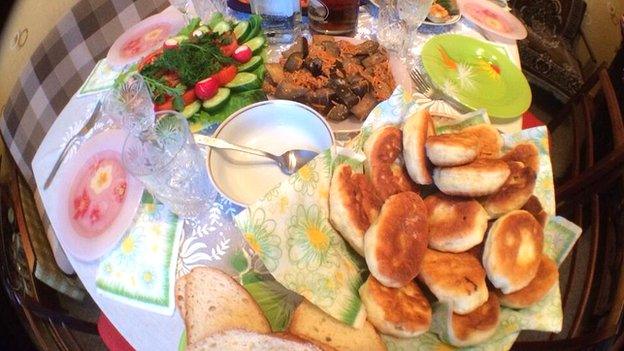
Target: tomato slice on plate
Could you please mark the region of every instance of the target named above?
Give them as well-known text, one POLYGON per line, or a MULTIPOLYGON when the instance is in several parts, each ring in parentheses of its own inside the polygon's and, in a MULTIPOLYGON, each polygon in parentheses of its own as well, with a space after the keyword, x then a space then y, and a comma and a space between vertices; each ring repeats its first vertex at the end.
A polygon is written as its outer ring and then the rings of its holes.
POLYGON ((221 86, 223 86, 227 84, 231 81, 233 80, 237 73, 237 69, 236 66, 232 65, 228 65, 222 69, 214 75, 219 82, 221 86))

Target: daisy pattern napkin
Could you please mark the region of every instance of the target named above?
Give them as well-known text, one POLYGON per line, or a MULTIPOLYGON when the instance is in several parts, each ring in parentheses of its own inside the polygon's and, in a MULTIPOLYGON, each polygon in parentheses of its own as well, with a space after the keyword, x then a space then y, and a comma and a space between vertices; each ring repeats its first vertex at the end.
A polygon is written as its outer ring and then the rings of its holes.
POLYGON ((151 196, 144 196, 135 222, 116 248, 102 259, 97 270, 96 281, 97 291, 110 298, 129 305, 166 315, 172 315, 175 308, 173 293, 175 281, 176 260, 182 231, 183 221, 161 204, 152 202, 151 196))

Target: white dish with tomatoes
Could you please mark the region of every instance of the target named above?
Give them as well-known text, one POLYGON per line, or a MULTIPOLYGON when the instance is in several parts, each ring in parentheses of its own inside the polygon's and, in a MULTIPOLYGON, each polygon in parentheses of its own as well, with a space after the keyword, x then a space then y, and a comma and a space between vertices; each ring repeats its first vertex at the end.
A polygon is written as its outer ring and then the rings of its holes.
POLYGON ((137 73, 142 76, 150 92, 156 111, 165 110, 177 110, 187 117, 192 131, 196 132, 223 121, 232 113, 244 106, 267 99, 261 87, 265 72, 265 66, 267 41, 261 29, 261 17, 254 15, 245 21, 238 21, 224 17, 221 13, 215 13, 206 24, 198 18, 193 19, 174 36, 167 39, 160 48, 154 51, 122 74, 121 78, 137 73))

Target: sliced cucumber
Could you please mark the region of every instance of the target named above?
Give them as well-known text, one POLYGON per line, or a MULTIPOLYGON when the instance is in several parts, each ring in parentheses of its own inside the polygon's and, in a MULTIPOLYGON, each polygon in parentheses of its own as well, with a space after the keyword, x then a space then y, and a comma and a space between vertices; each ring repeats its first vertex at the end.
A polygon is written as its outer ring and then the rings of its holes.
POLYGON ((258 36, 253 38, 246 42, 245 43, 244 45, 247 45, 252 51, 254 55, 259 53, 262 49, 266 41, 264 37, 262 36, 258 36))
POLYGON ((230 89, 226 88, 219 88, 216 95, 209 100, 205 100, 202 104, 203 108, 208 112, 213 112, 220 109, 228 100, 230 96, 230 89))
POLYGON ((242 21, 236 25, 233 31, 235 35, 238 42, 242 42, 241 38, 242 39, 245 39, 251 31, 252 29, 248 21, 242 21))
POLYGON ((226 85, 226 87, 231 89, 236 92, 242 91, 246 91, 261 88, 261 82, 258 77, 254 74, 246 72, 240 72, 235 76, 233 80, 226 85))
POLYGON ((260 17, 256 15, 252 15, 250 19, 249 20, 250 31, 246 36, 242 37, 239 43, 242 42, 248 41, 248 40, 257 36, 261 33, 261 19, 260 17))
POLYGON ((208 24, 209 27, 214 30, 216 25, 224 20, 224 18, 223 14, 219 12, 215 12, 211 17, 207 24, 208 24))
POLYGON ((253 56, 249 61, 245 63, 238 66, 238 71, 241 72, 251 72, 258 68, 262 63, 262 58, 259 56, 253 56))
POLYGON ((221 22, 219 22, 213 29, 213 31, 221 35, 229 31, 231 31, 232 28, 231 27, 227 22, 223 21, 221 22))
POLYGON ((174 39, 179 43, 186 41, 190 38, 189 37, 184 35, 179 35, 172 38, 174 39))
POLYGON ((181 112, 186 118, 190 118, 191 117, 200 110, 201 106, 201 102, 197 100, 192 103, 184 107, 183 111, 181 112))

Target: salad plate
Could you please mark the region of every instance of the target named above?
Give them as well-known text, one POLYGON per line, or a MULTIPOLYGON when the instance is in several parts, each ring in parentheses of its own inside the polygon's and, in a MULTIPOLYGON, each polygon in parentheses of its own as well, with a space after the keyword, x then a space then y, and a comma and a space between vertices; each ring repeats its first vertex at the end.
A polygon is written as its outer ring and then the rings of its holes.
POLYGON ((422 50, 421 57, 424 68, 434 84, 440 89, 463 104, 473 109, 485 108, 491 117, 501 119, 510 119, 517 118, 530 107, 532 97, 530 87, 522 71, 510 60, 505 51, 489 43, 473 38, 461 35, 451 34, 446 34, 433 37, 425 43, 422 50))
POLYGON ((60 240, 72 256, 84 261, 91 261, 99 258, 113 248, 131 225, 143 193, 143 187, 137 179, 125 171, 121 158, 121 151, 126 135, 123 130, 109 130, 96 135, 81 145, 76 155, 64 165, 59 172, 58 183, 55 188, 60 201, 56 208, 59 225, 56 231, 60 240))
POLYGON ((501 36, 508 39, 519 40, 526 38, 527 34, 527 30, 520 20, 505 9, 495 4, 488 1, 472 0, 459 0, 459 7, 462 14, 471 21, 488 32, 501 36))

